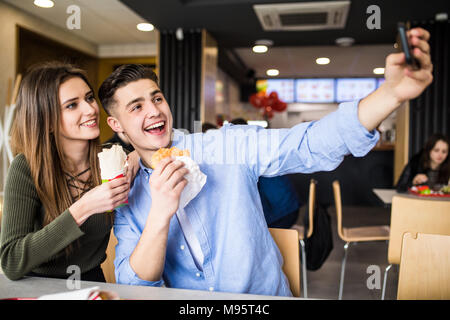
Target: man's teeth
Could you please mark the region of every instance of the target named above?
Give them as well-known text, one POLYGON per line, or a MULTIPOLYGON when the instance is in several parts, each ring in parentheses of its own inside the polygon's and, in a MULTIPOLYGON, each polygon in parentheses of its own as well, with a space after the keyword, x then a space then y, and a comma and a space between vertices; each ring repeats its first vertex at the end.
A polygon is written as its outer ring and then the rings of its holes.
POLYGON ((164 122, 158 122, 160 123, 156 123, 146 128, 145 129, 145 130, 149 130, 154 129, 159 127, 164 126, 164 122))

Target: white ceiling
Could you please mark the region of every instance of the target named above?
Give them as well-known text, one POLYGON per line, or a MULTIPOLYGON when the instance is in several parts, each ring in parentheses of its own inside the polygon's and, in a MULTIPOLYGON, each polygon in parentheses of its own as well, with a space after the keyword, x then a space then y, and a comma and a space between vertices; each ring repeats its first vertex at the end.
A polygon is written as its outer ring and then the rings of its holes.
POLYGON ((66 11, 68 6, 73 5, 79 6, 81 10, 81 29, 77 30, 75 29, 70 31, 82 38, 97 45, 114 45, 121 44, 150 43, 156 43, 157 39, 157 31, 147 32, 141 32, 136 29, 137 24, 143 22, 147 22, 133 11, 117 0, 54 0, 55 5, 51 8, 41 8, 34 5, 32 0, 2 0, 28 13, 38 17, 50 23, 62 28, 67 29, 66 22, 70 15, 66 11))
POLYGON ((261 54, 255 53, 249 48, 242 48, 234 49, 245 64, 256 71, 256 78, 266 78, 265 70, 274 68, 279 70, 280 74, 275 78, 295 77, 374 77, 373 69, 377 67, 384 67, 386 56, 395 50, 393 45, 357 45, 349 47, 327 46, 284 47, 277 47, 269 48, 269 52, 261 54), (319 65, 314 62, 319 57, 328 57, 332 61, 327 65, 319 65))
MULTIPOLYGON (((54 7, 47 9, 38 7, 33 4, 33 0, 0 0, 8 3, 26 12, 61 28, 66 29, 66 21, 70 15, 66 11, 68 6, 75 4, 81 8, 81 30, 67 30, 98 46, 98 55, 102 57, 113 56, 137 55, 150 52, 156 54, 158 31, 144 32, 136 30, 136 25, 141 22, 152 22, 146 21, 118 0, 54 0, 54 7)), ((257 54, 252 52, 251 48, 238 48, 234 50, 247 66, 256 71, 256 77, 261 78, 266 77, 265 70, 276 67, 280 72, 278 78, 289 77, 332 77, 353 76, 357 77, 374 76, 372 70, 376 67, 383 67, 385 63, 385 57, 395 49, 390 45, 355 45, 350 47, 324 46, 296 47, 274 47, 264 54, 257 54), (325 56, 331 59, 331 63, 327 65, 316 65, 315 58, 325 56)))

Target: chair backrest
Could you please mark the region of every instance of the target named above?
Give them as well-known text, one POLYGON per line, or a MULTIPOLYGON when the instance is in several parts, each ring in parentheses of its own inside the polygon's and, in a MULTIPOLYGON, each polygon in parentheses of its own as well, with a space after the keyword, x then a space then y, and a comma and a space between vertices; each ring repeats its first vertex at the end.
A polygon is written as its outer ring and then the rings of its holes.
POLYGON ((314 213, 316 201, 316 187, 317 181, 313 179, 312 178, 310 182, 309 195, 309 205, 308 207, 309 223, 307 235, 307 238, 311 237, 312 233, 313 233, 314 223, 313 224, 314 218, 314 213))
POLYGON ((334 198, 337 217, 337 228, 338 234, 341 239, 344 239, 342 223, 342 205, 341 194, 340 185, 338 180, 334 180, 332 185, 333 187, 334 198))
POLYGON ((400 264, 400 259, 403 234, 408 232, 415 234, 419 232, 423 233, 432 234, 450 235, 450 201, 446 200, 425 199, 408 196, 394 196, 392 202, 391 214, 390 231, 388 250, 388 260, 390 264, 400 264))
POLYGON ((400 266, 397 299, 402 300, 450 300, 450 236, 446 235, 441 235, 418 233, 415 239, 411 233, 406 233, 403 237, 403 241, 400 266))
POLYGON ((288 280, 293 296, 298 297, 300 296, 300 265, 299 246, 299 242, 298 231, 293 229, 288 229, 268 228, 274 240, 278 247, 283 258, 284 263, 282 268, 288 280))
POLYGON ((111 231, 110 237, 107 249, 106 250, 106 255, 107 255, 106 259, 101 265, 102 270, 104 274, 106 282, 109 283, 116 283, 115 274, 114 262, 115 256, 115 246, 116 246, 118 242, 115 236, 114 235, 113 231, 111 231))

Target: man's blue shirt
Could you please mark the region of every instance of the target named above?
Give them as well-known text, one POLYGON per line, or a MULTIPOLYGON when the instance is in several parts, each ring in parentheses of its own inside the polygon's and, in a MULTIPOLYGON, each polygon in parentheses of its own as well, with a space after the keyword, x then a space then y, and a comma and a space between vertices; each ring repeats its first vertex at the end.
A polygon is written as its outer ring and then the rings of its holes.
POLYGON ((289 129, 266 129, 256 126, 227 125, 218 130, 210 130, 206 133, 184 134, 175 129, 172 145, 182 149, 189 149, 193 160, 199 164, 200 169, 207 177, 206 183, 198 195, 184 208, 203 255, 203 266, 197 267, 176 215, 171 219, 168 236, 166 257, 162 279, 153 282, 140 279, 130 266, 129 259, 143 231, 152 202, 148 180, 153 170, 141 165, 129 194, 128 205, 116 210, 114 229, 118 242, 116 247, 115 270, 117 282, 125 284, 159 286, 164 285, 168 287, 243 293, 288 296, 292 295, 286 277, 282 271, 282 257, 267 227, 257 186, 259 176, 270 177, 294 173, 307 173, 333 170, 341 163, 345 155, 363 156, 375 146, 379 136, 377 131, 369 132, 360 124, 357 115, 358 101, 341 104, 338 110, 317 121, 299 124, 289 129))

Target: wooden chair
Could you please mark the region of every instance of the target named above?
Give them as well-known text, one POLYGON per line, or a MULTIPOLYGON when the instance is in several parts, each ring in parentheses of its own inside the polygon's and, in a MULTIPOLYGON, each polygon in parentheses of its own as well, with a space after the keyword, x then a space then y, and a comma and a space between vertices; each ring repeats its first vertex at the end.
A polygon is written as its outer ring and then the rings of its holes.
POLYGON ((114 260, 115 258, 115 246, 116 246, 118 242, 113 232, 113 230, 111 230, 110 238, 109 241, 108 246, 106 250, 107 257, 105 261, 100 265, 102 269, 107 283, 116 283, 115 274, 114 260))
POLYGON ((337 229, 339 237, 346 242, 344 246, 344 257, 342 261, 338 300, 342 299, 345 270, 348 248, 351 243, 379 241, 387 241, 389 238, 389 226, 385 225, 377 226, 370 226, 347 228, 342 227, 342 206, 340 186, 339 181, 333 181, 333 189, 337 218, 337 229))
POLYGON ((415 239, 411 233, 404 233, 401 254, 397 299, 402 300, 450 300, 450 236, 419 233, 415 239))
MULTIPOLYGON (((307 298, 307 266, 306 262, 305 241, 305 235, 304 237, 305 230, 305 226, 297 224, 290 227, 298 231, 300 245, 301 245, 302 270, 303 288, 304 298, 307 298)), ((313 223, 316 198, 316 189, 317 181, 311 178, 310 184, 309 195, 308 208, 309 224, 306 238, 310 238, 312 236, 314 224, 313 223)))
POLYGON ((299 247, 298 234, 297 230, 290 229, 268 228, 273 238, 279 249, 284 261, 283 266, 283 271, 288 279, 291 290, 294 297, 300 297, 300 270, 299 247))
POLYGON ((384 275, 383 285, 381 299, 383 300, 385 296, 386 287, 388 272, 393 265, 399 265, 400 263, 403 234, 407 232, 414 234, 418 233, 450 235, 450 201, 437 198, 433 199, 427 198, 422 198, 406 195, 393 196, 391 211, 390 233, 388 251, 388 260, 389 264, 386 268, 384 275))

